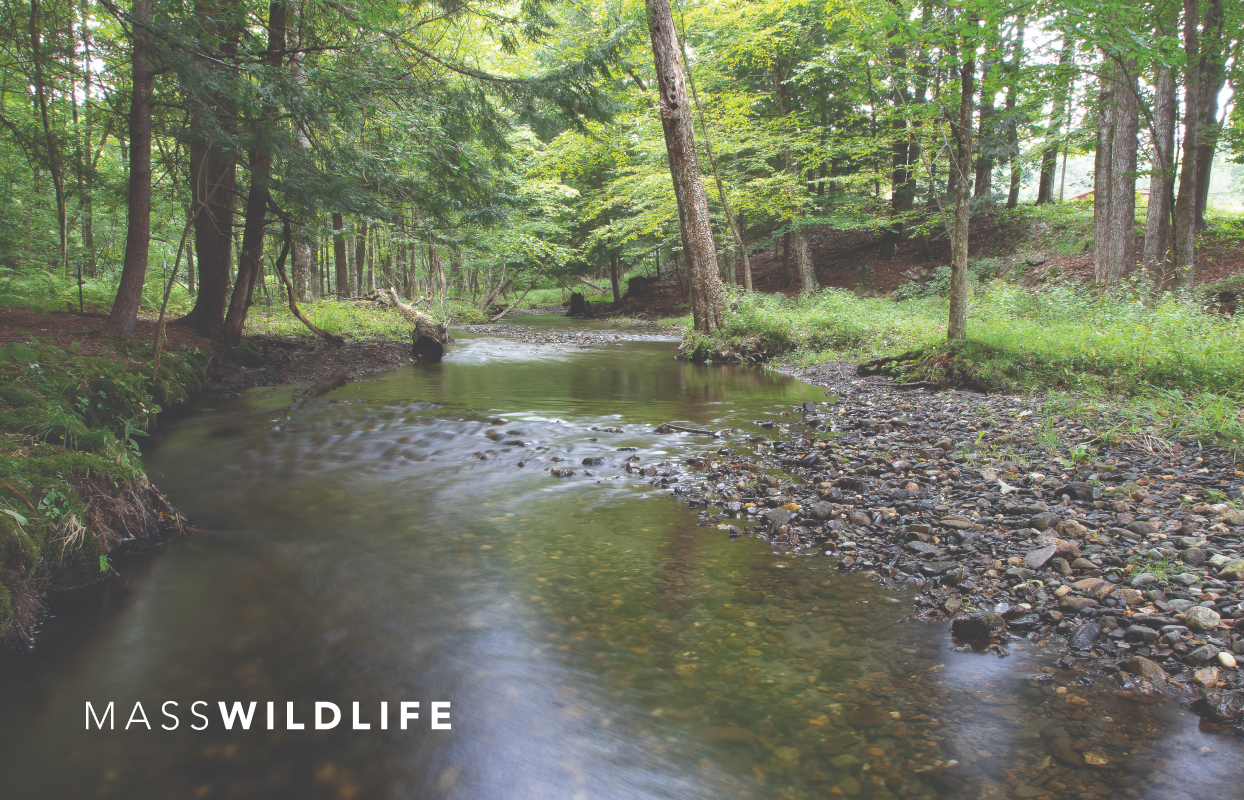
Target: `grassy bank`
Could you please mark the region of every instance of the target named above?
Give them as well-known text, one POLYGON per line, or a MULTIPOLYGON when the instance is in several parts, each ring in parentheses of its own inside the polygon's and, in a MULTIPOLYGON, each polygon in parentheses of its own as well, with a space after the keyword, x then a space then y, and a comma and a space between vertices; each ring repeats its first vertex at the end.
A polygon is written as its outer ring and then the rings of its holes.
POLYGON ((161 410, 186 403, 202 386, 208 356, 198 349, 166 352, 156 373, 151 371, 149 342, 74 341, 64 348, 48 337, 40 338, 21 331, 8 332, 19 339, 0 347, 0 638, 20 639, 28 634, 45 591, 83 585, 98 579, 109 569, 107 555, 115 547, 153 537, 171 519, 160 519, 171 511, 145 476, 137 444, 161 410))
POLYGON ((1061 282, 1033 289, 997 280, 977 283, 969 307, 968 340, 953 347, 945 343, 947 300, 938 294, 901 301, 862 297, 839 289, 791 299, 769 295, 733 296, 724 333, 712 339, 690 334, 684 346, 692 357, 757 362, 776 359, 803 366, 836 359, 863 360, 914 353, 899 365, 896 378, 1011 392, 1064 391, 1099 410, 1108 408, 1119 421, 1131 419, 1143 429, 1156 426, 1169 434, 1173 427, 1188 427, 1187 434, 1239 448, 1244 439, 1240 402, 1244 397, 1244 319, 1209 313, 1195 295, 1169 294, 1150 304, 1141 292, 1094 293, 1061 282))

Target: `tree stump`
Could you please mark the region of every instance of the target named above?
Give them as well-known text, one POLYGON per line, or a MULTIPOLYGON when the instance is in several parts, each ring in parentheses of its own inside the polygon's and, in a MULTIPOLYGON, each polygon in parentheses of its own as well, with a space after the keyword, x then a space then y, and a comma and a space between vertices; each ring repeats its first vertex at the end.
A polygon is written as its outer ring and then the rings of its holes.
POLYGON ((574 291, 571 295, 569 310, 565 316, 582 316, 591 312, 591 305, 582 294, 574 291))

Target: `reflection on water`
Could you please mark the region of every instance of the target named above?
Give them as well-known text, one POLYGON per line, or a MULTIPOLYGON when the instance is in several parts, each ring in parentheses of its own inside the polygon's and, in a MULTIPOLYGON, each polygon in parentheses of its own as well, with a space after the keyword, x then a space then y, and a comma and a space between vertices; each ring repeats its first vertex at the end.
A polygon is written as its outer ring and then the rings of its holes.
POLYGON ((1057 670, 1041 647, 1027 642, 1003 657, 954 651, 944 630, 905 620, 911 598, 903 589, 840 573, 827 557, 786 554, 753 535, 734 539, 623 468, 657 464, 690 482, 686 459, 728 446, 744 453, 752 420, 822 395, 817 389, 754 370, 700 367, 673 360, 671 344, 650 341, 579 353, 480 338, 457 343, 445 363, 362 380, 282 417, 287 393, 267 391, 166 425, 148 462, 160 485, 203 528, 197 535, 120 563, 124 579, 59 605, 31 657, 5 663, 0 674, 0 765, 5 797, 591 798, 1034 797, 1230 797, 1241 749, 1236 741, 1202 733, 1178 706, 1130 704, 1085 677, 1057 670), (297 720, 310 723, 314 700, 338 703, 344 722, 333 730, 283 730, 285 702, 295 701, 297 720), (161 702, 177 701, 179 730, 120 730, 137 700, 158 729, 161 702), (259 702, 252 730, 223 730, 216 702, 259 702), (117 703, 118 731, 83 731, 86 700, 117 703), (669 421, 742 431, 726 442, 692 434, 655 435, 653 425, 669 421), (451 701, 453 730, 430 730, 428 705, 451 701), (421 701, 421 718, 410 730, 397 730, 397 702, 421 701), (194 733, 189 705, 207 700, 212 726, 194 733), (276 701, 277 731, 264 729, 265 702, 276 701), (371 730, 350 730, 353 701, 371 730), (380 702, 390 703, 390 729, 378 730, 380 702), (549 469, 574 469, 573 477, 554 478, 549 469))

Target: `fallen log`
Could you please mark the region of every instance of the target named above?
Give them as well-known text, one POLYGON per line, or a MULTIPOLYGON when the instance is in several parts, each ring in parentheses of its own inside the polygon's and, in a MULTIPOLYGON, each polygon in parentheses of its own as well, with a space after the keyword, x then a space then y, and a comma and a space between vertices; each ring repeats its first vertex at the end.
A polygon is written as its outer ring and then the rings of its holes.
POLYGON ((438 363, 443 359, 444 347, 450 340, 447 324, 438 322, 433 318, 402 302, 396 292, 391 286, 386 289, 387 300, 414 324, 412 347, 412 353, 416 361, 427 363, 438 363))
POLYGON ((343 367, 338 367, 326 377, 310 386, 286 407, 286 411, 293 410, 309 400, 322 395, 345 384, 348 379, 348 371, 343 367))

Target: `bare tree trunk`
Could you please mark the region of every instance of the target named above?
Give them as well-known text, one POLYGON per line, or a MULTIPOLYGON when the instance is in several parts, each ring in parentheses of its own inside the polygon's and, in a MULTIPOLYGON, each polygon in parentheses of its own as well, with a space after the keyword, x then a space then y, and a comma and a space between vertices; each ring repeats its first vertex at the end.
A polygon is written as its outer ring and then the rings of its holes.
POLYGON ((152 93, 155 73, 147 54, 148 32, 147 27, 151 21, 153 0, 135 0, 132 13, 133 35, 131 61, 133 75, 129 121, 129 160, 128 221, 125 254, 122 273, 115 302, 103 329, 106 335, 127 339, 133 335, 137 315, 141 302, 149 252, 151 196, 152 93))
POLYGON ((1175 179, 1174 158, 1174 141, 1176 106, 1176 81, 1173 69, 1160 63, 1156 66, 1155 89, 1153 170, 1151 175, 1142 262, 1157 289, 1163 288, 1166 283, 1167 254, 1170 246, 1172 199, 1175 179))
POLYGON ((354 241, 354 270, 353 283, 355 296, 361 296, 365 291, 365 274, 368 233, 368 224, 366 219, 360 218, 358 231, 354 241))
MULTIPOLYGON (((30 0, 29 33, 30 38, 35 96, 42 124, 48 167, 53 179, 59 234, 58 268, 68 277, 67 216, 62 156, 51 126, 48 97, 48 89, 44 67, 42 49, 42 36, 44 27, 39 0, 30 0)), ((150 18, 150 7, 148 3, 146 20, 150 18)), ((136 31, 134 35, 137 41, 140 34, 136 31)))
POLYGON ((978 143, 980 150, 976 163, 974 190, 974 197, 984 197, 992 192, 992 176, 995 159, 993 153, 995 145, 994 119, 996 115, 994 103, 994 88, 991 82, 991 76, 997 66, 995 62, 986 59, 982 65, 981 76, 981 88, 978 143))
POLYGON ((1136 171, 1139 116, 1136 80, 1136 60, 1132 59, 1125 62, 1116 74, 1114 128, 1111 149, 1111 172, 1109 225, 1111 234, 1106 283, 1114 283, 1130 274, 1136 263, 1135 244, 1135 217, 1136 171))
POLYGON ((610 275, 614 306, 620 305, 622 300, 622 294, 620 289, 621 267, 620 259, 617 251, 611 251, 609 255, 610 275))
POLYGON ((1062 128, 1069 115, 1067 107, 1070 99, 1074 58, 1074 45, 1064 33, 1064 43, 1060 53, 1050 120, 1046 132, 1046 148, 1043 154, 1036 205, 1054 203, 1054 181, 1057 174, 1057 159, 1062 139, 1062 128))
POLYGON ((1008 83, 1005 101, 1007 148, 1007 156, 1010 168, 1008 197, 1006 204, 1007 209, 1017 208, 1020 188, 1021 172, 1019 160, 1018 131, 1018 123, 1016 117, 1016 106, 1020 71, 1024 54, 1025 16, 1021 13, 1017 18, 1015 36, 1012 43, 1013 51, 1012 62, 1008 70, 1008 83))
POLYGON ((332 212, 334 261, 335 265, 335 292, 338 298, 344 299, 349 296, 349 265, 347 260, 346 237, 343 213, 338 212, 332 212))
MULTIPOLYGON (((212 124, 203 116, 197 114, 192 117, 190 152, 190 180, 195 229, 195 253, 198 259, 199 289, 193 310, 179 322, 210 336, 220 335, 223 326, 233 257, 233 227, 236 210, 236 158, 229 147, 214 139, 212 124)), ((199 0, 195 4, 196 23, 206 31, 205 41, 197 44, 212 53, 215 59, 227 63, 236 56, 239 33, 237 21, 233 13, 237 0, 199 0)), ((225 137, 236 131, 236 110, 229 97, 208 91, 200 99, 225 137)))
MULTIPOLYGON (((752 292, 752 280, 749 260, 742 234, 731 212, 728 197, 725 191, 716 160, 713 153, 711 141, 704 114, 698 98, 691 68, 687 61, 685 48, 680 39, 680 50, 686 69, 686 75, 693 101, 696 106, 701 128, 705 141, 705 148, 723 209, 723 213, 734 240, 737 255, 742 260, 745 291, 752 292)), ((735 280, 732 261, 731 283, 735 280)))
MULTIPOLYGON (((263 253, 267 213, 270 197, 269 192, 272 154, 266 145, 260 145, 249 153, 250 177, 242 245, 237 274, 223 332, 225 343, 236 344, 241 340, 254 289, 262 273, 263 253)), ((283 0, 276 0, 269 5, 268 46, 262 61, 269 66, 280 66, 285 49, 287 14, 288 9, 283 0)), ((258 125, 264 129, 269 128, 276 113, 275 107, 266 104, 261 110, 258 125)), ((260 141, 266 140, 267 136, 261 136, 260 141)))
POLYGON ((1115 139, 1116 91, 1115 71, 1108 61, 1102 68, 1099 91, 1094 169, 1094 264, 1095 283, 1108 284, 1111 270, 1110 255, 1112 251, 1111 202, 1113 155, 1111 149, 1115 139))
MULTIPOLYGON (((1185 103, 1183 149, 1183 159, 1174 211, 1172 240, 1173 260, 1173 284, 1176 289, 1190 285, 1194 260, 1196 229, 1195 222, 1200 123, 1203 118, 1204 96, 1200 52, 1199 29, 1200 13, 1198 0, 1184 0, 1185 79, 1184 84, 1185 103)), ((1214 2, 1221 8, 1220 0, 1210 0, 1212 15, 1214 2)))
POLYGON ((965 42, 965 55, 969 55, 960 68, 961 93, 958 116, 953 126, 955 145, 955 162, 951 175, 955 188, 955 208, 951 244, 952 253, 948 331, 947 337, 950 342, 966 339, 967 285, 969 243, 970 203, 973 191, 972 156, 972 119, 976 65, 972 55, 975 42, 965 42))
POLYGON ((1204 94, 1204 112, 1199 133, 1198 154, 1196 224, 1198 230, 1205 230, 1209 225, 1205 218, 1214 156, 1221 127, 1218 122, 1219 97, 1225 84, 1225 79, 1221 13, 1215 14, 1212 8, 1207 14, 1205 38, 1202 42, 1204 94))
MULTIPOLYGON (((784 260, 787 284, 793 283, 792 266, 792 256, 803 292, 811 293, 819 287, 811 259, 807 230, 803 227, 796 227, 786 234, 784 260)), ((783 126, 787 127, 786 119, 789 113, 786 102, 787 91, 783 74, 776 56, 774 56, 772 70, 773 82, 780 116, 783 118, 783 126)), ((791 176, 794 187, 802 185, 798 163, 787 146, 784 153, 785 171, 791 176)), ((799 206, 797 198, 793 198, 792 210, 798 212, 799 206)), ((791 224, 796 225, 796 220, 792 215, 791 224)), ((796 193, 802 189, 792 189, 796 193)))
POLYGON ((687 256, 691 303, 695 328, 705 334, 723 326, 724 305, 721 282, 718 273, 707 200, 699 170, 685 79, 679 54, 680 50, 668 0, 646 0, 649 27, 659 91, 661 120, 679 215, 683 248, 687 256))
MULTIPOLYGON (((305 225, 301 222, 293 231, 294 237, 292 248, 292 273, 295 301, 306 302, 312 299, 315 285, 312 280, 311 253, 311 246, 306 237, 305 225)), ((290 69, 298 82, 302 84, 304 56, 302 52, 296 52, 290 56, 290 69)), ((310 140, 300 121, 293 120, 296 139, 303 150, 310 151, 310 140)), ((289 17, 299 19, 301 10, 301 0, 289 0, 289 17)), ((295 23, 294 30, 301 34, 302 26, 295 23)), ((302 44, 300 39, 290 45, 301 48, 302 44)))

